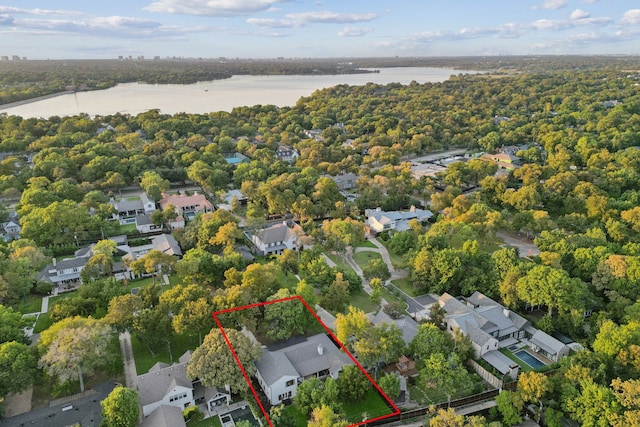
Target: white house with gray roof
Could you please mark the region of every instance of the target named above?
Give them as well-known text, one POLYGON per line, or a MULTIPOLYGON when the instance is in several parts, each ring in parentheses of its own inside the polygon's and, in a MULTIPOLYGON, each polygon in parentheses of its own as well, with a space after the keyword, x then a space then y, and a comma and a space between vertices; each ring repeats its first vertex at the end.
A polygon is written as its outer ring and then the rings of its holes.
POLYGON ((291 399, 296 395, 297 387, 303 380, 311 378, 325 378, 330 376, 336 380, 343 366, 354 362, 324 333, 309 337, 300 336, 272 346, 268 346, 261 358, 256 364, 256 377, 262 389, 272 405, 279 405, 285 400, 291 399))
POLYGON ((113 219, 119 221, 121 225, 135 222, 135 217, 139 215, 146 215, 150 214, 156 210, 156 203, 148 197, 146 193, 142 193, 136 198, 125 198, 118 200, 113 200, 109 203, 114 206, 115 212, 113 215, 113 219))
POLYGON ((279 223, 247 235, 253 243, 257 254, 266 256, 276 254, 281 254, 285 249, 296 250, 300 247, 299 235, 303 234, 302 228, 298 225, 294 223, 291 227, 285 222, 279 223))
POLYGON ((431 211, 419 209, 412 206, 409 211, 394 211, 386 212, 378 208, 374 210, 366 210, 365 215, 367 219, 365 224, 370 231, 377 234, 388 230, 403 231, 409 229, 409 222, 412 220, 416 220, 420 222, 424 222, 430 219, 433 215, 431 211))
POLYGON ((224 390, 218 389, 214 387, 206 388, 202 386, 197 379, 192 381, 187 375, 187 365, 191 358, 192 352, 187 350, 180 358, 178 363, 171 365, 160 362, 156 363, 146 374, 138 376, 137 385, 140 402, 145 417, 149 416, 156 410, 164 405, 176 407, 182 410, 201 401, 206 402, 210 411, 230 403, 230 394, 224 390))

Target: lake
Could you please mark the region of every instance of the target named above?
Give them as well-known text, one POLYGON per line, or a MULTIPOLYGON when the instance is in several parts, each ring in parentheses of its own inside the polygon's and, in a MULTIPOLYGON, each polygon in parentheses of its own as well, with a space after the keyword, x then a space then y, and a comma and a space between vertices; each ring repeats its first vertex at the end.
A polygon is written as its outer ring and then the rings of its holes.
POLYGON ((86 113, 92 116, 101 115, 109 115, 119 112, 133 115, 153 109, 159 109, 162 113, 173 114, 181 112, 194 113, 206 113, 216 111, 231 111, 234 107, 273 104, 281 107, 294 105, 301 97, 310 95, 316 90, 342 84, 355 85, 363 85, 369 82, 380 84, 397 83, 407 84, 413 81, 420 83, 446 81, 451 75, 472 72, 447 68, 398 67, 394 68, 381 68, 379 73, 337 75, 308 75, 264 76, 237 75, 228 79, 211 81, 185 85, 157 85, 138 83, 119 84, 115 87, 104 90, 66 94, 5 109, 0 108, 0 113, 5 112, 11 115, 18 115, 24 118, 37 117, 65 116, 86 113))

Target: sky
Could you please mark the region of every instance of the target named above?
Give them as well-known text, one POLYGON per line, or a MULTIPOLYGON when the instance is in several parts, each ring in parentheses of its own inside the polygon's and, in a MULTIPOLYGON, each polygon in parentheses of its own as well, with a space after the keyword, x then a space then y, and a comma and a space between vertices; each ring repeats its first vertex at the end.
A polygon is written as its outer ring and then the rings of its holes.
POLYGON ((121 56, 229 58, 383 57, 572 54, 640 54, 640 0, 301 0, 0 0, 0 55, 17 55, 31 59, 106 59, 121 56))

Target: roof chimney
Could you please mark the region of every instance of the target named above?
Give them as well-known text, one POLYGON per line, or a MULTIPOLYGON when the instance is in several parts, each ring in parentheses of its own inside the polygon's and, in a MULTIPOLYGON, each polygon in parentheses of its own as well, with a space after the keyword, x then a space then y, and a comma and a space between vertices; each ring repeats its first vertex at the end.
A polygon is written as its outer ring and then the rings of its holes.
POLYGON ((324 351, 322 344, 318 344, 317 350, 319 355, 323 355, 323 351, 324 351))
POLYGON ((509 318, 509 310, 506 308, 504 308, 503 311, 503 315, 507 318, 509 318))
POLYGON ((56 267, 57 261, 56 262, 56 257, 53 257, 52 262, 53 267, 56 267))

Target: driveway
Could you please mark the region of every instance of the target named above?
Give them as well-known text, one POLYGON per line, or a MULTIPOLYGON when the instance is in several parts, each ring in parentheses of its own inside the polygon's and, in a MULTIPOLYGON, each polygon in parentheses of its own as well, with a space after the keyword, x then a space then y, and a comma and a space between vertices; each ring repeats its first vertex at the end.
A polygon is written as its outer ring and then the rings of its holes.
POLYGON ((137 388, 137 374, 133 352, 132 348, 131 339, 129 332, 124 332, 119 335, 121 350, 123 358, 125 381, 127 387, 136 390, 137 388))
POLYGON ((533 256, 538 256, 540 252, 539 248, 535 244, 529 240, 524 238, 519 239, 512 236, 508 235, 503 232, 497 231, 496 236, 500 238, 504 241, 504 245, 500 245, 503 247, 506 245, 516 247, 519 252, 519 256, 522 258, 533 256))

